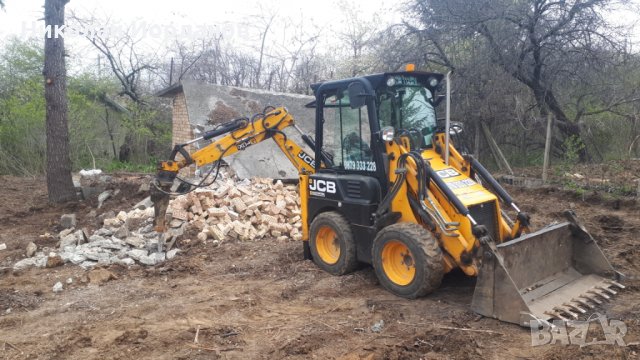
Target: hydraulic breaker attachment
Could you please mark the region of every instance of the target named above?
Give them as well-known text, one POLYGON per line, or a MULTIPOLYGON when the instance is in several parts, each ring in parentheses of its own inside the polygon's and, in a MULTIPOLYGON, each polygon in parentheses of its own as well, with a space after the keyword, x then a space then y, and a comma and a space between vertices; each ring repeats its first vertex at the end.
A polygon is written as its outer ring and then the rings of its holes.
POLYGON ((164 191, 154 184, 151 186, 150 195, 151 201, 154 207, 154 219, 153 223, 155 231, 159 233, 164 233, 166 229, 165 218, 170 200, 170 196, 168 192, 164 191))
POLYGON ((526 326, 534 326, 553 319, 568 320, 576 319, 588 310, 608 300, 617 293, 616 289, 624 289, 623 285, 619 283, 623 275, 614 270, 592 237, 578 221, 573 212, 568 211, 564 213, 569 222, 554 225, 497 245, 490 240, 483 243, 483 258, 472 302, 472 309, 482 315, 526 326))

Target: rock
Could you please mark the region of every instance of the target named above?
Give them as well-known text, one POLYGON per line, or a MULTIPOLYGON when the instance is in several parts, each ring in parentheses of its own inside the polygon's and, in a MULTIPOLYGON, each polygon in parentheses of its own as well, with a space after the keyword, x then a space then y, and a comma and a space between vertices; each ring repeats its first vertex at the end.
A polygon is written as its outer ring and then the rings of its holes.
POLYGON ((79 266, 86 270, 92 269, 94 267, 99 263, 92 261, 85 261, 81 263, 80 262, 79 266))
POLYGON ((145 265, 149 265, 150 266, 155 265, 165 260, 165 253, 160 252, 162 253, 154 253, 147 256, 144 256, 139 259, 139 262, 145 265))
POLYGON ((120 227, 115 231, 113 235, 119 238, 125 238, 129 236, 130 232, 126 225, 120 227))
POLYGON ((112 191, 110 189, 99 194, 98 199, 98 208, 101 208, 104 202, 112 195, 112 191))
POLYGON ((0 244, 0 251, 2 250, 6 250, 7 248, 6 244, 5 243, 1 243, 3 244, 0 244))
POLYGON ((105 190, 103 186, 87 185, 81 185, 80 188, 82 199, 89 199, 94 197, 98 194, 105 190))
POLYGON ((77 253, 68 253, 66 254, 64 253, 60 255, 62 256, 64 260, 66 256, 67 260, 68 261, 76 265, 78 265, 85 261, 86 261, 86 257, 81 254, 77 253))
POLYGON ((63 284, 61 282, 57 282, 53 287, 53 289, 52 289, 54 293, 58 293, 63 291, 63 284))
POLYGON ((148 255, 148 251, 143 249, 133 249, 128 252, 128 256, 133 259, 139 261, 140 261, 140 258, 148 255))
POLYGON ((47 257, 46 268, 52 268, 64 265, 64 261, 60 255, 55 254, 54 256, 49 256, 48 259, 47 257))
POLYGON ((96 284, 100 285, 105 283, 111 280, 116 280, 117 276, 111 272, 105 269, 94 269, 90 271, 89 271, 88 275, 89 281, 92 284, 96 284))
POLYGON ((151 218, 147 215, 145 211, 139 210, 135 210, 130 213, 125 223, 127 230, 134 231, 140 228, 146 221, 151 218))
POLYGON ((67 229, 75 227, 77 223, 76 214, 65 214, 61 216, 60 224, 63 228, 67 229))
MULTIPOLYGON (((118 250, 122 249, 122 247, 127 245, 122 244, 122 245, 108 239, 103 239, 105 240, 95 241, 87 245, 90 248, 106 249, 111 250, 118 250)), ((121 241, 119 239, 115 238, 117 241, 121 241)))
POLYGON ((185 231, 185 224, 183 224, 183 225, 177 228, 171 228, 167 233, 167 237, 171 237, 176 236, 174 237, 179 237, 183 235, 185 231))
POLYGON ((93 234, 95 235, 91 235, 88 240, 89 243, 105 241, 106 240, 105 237, 103 237, 99 235, 93 234))
POLYGON ((380 333, 383 330, 384 326, 384 320, 380 320, 372 325, 371 327, 371 331, 376 333, 380 333))
POLYGON ((139 229, 138 228, 138 233, 143 234, 151 233, 153 230, 153 224, 148 224, 143 227, 139 229))
POLYGON ((103 226, 107 228, 114 229, 120 227, 124 222, 125 221, 121 221, 117 218, 108 218, 103 220, 103 226))
POLYGON ((78 242, 77 238, 75 234, 69 234, 61 239, 59 247, 61 251, 67 247, 71 246, 75 247, 76 246, 78 242))
POLYGON ((135 261, 133 259, 129 258, 125 258, 121 259, 117 262, 119 263, 126 266, 131 266, 135 264, 135 261))
POLYGON ((116 218, 122 222, 123 223, 127 220, 128 214, 126 213, 127 212, 121 211, 117 214, 116 218))
POLYGON ((109 229, 105 228, 100 228, 94 232, 94 235, 102 236, 106 236, 105 237, 113 235, 113 231, 109 229))
POLYGON ((66 229, 61 231, 59 234, 59 238, 61 239, 66 236, 74 232, 74 228, 69 228, 71 229, 66 229))
POLYGON ((71 284, 73 283, 73 278, 68 278, 66 281, 66 283, 70 285, 71 284))
POLYGON ((177 219, 172 219, 169 225, 170 228, 177 228, 181 226, 184 222, 184 221, 177 219))
POLYGON ((136 248, 142 248, 144 247, 146 243, 145 240, 137 236, 130 236, 126 238, 125 238, 124 242, 127 244, 136 248))
POLYGON ((138 193, 145 193, 150 191, 151 184, 149 183, 151 182, 145 182, 141 184, 138 190, 138 193))
POLYGON ((98 251, 94 252, 86 252, 82 254, 89 260, 95 261, 102 264, 106 265, 110 264, 112 255, 110 252, 106 251, 98 251))
POLYGON ((33 242, 31 242, 27 245, 26 250, 26 254, 29 258, 34 256, 38 248, 36 244, 33 242))
POLYGON ((107 175, 103 175, 98 178, 99 182, 104 183, 108 183, 112 181, 112 176, 107 175))
POLYGON ((146 198, 136 204, 133 208, 136 209, 145 210, 148 208, 154 207, 153 206, 153 204, 150 198, 151 197, 146 197, 146 198))
POLYGON ((128 247, 127 246, 127 244, 122 240, 114 236, 115 237, 111 237, 110 241, 111 241, 113 247, 111 248, 120 250, 120 249, 128 247), (117 245, 117 249, 116 247, 117 245))
POLYGON ((39 253, 34 257, 35 261, 35 266, 41 268, 46 266, 47 260, 49 258, 41 253, 39 253))
POLYGON ((95 218, 97 217, 97 213, 93 208, 87 215, 88 218, 95 218))
POLYGON ((166 258, 170 260, 171 259, 172 259, 176 256, 179 251, 180 253, 180 249, 172 249, 166 253, 166 258))
POLYGON ((98 219, 99 223, 103 224, 105 219, 107 219, 114 218, 116 215, 114 211, 109 211, 107 212, 102 214, 98 216, 98 219))
POLYGON ((35 266, 36 262, 36 258, 27 258, 17 262, 13 265, 13 269, 18 271, 23 270, 27 268, 35 266))

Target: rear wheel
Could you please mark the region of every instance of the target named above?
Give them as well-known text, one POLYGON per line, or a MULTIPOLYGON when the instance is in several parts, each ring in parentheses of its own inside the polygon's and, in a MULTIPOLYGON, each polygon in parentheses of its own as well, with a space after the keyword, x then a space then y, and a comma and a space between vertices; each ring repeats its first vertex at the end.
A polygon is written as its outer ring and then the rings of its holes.
POLYGON ((437 242, 430 232, 417 224, 411 223, 397 223, 389 226, 380 231, 374 241, 372 252, 372 262, 378 279, 384 288, 396 295, 407 298, 415 298, 427 295, 439 287, 444 273, 442 252, 437 242))
POLYGON ((310 250, 315 263, 324 270, 334 275, 343 275, 352 272, 357 267, 358 263, 356 256, 356 248, 352 233, 351 228, 347 220, 340 214, 336 212, 326 212, 318 215, 311 224, 310 229, 310 250))

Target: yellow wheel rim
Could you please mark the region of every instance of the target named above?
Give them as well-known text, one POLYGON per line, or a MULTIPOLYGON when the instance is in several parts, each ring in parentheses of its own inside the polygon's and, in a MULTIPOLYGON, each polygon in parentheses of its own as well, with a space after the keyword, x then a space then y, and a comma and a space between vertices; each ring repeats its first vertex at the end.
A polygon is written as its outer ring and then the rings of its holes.
POLYGON ((340 255, 340 246, 338 238, 336 233, 331 227, 327 226, 321 226, 317 233, 316 240, 316 247, 318 254, 323 262, 331 265, 337 263, 339 259, 340 255))
POLYGON ((394 283, 398 285, 403 286, 410 284, 415 277, 415 265, 413 255, 408 247, 400 241, 393 240, 386 243, 382 251, 382 264, 383 270, 387 277, 394 283))

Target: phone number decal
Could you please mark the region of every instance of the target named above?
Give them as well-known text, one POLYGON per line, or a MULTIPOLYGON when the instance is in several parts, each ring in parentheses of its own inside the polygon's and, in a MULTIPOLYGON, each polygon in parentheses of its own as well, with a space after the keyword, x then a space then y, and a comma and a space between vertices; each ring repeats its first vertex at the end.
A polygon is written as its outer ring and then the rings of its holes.
POLYGON ((344 166, 345 170, 367 171, 376 171, 376 166, 375 162, 371 161, 345 161, 344 166))

